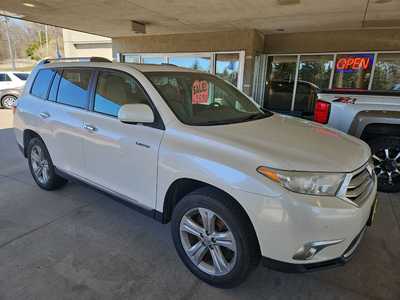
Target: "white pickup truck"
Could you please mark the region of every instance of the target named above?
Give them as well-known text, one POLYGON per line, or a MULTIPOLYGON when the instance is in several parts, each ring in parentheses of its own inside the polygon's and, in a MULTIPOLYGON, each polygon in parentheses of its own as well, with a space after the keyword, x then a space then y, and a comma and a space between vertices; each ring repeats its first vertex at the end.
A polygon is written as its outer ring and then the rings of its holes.
POLYGON ((385 92, 371 91, 347 91, 327 90, 320 92, 315 106, 314 121, 330 126, 357 137, 365 141, 370 145, 374 159, 375 169, 378 179, 378 190, 385 192, 400 192, 400 91, 389 91, 385 92))

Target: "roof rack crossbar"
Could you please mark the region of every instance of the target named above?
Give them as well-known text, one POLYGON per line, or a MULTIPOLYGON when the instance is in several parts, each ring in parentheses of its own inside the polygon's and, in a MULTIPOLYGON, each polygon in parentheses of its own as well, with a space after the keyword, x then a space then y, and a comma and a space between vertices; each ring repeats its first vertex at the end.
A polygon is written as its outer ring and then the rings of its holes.
POLYGON ((103 57, 64 57, 66 58, 61 58, 51 59, 49 58, 41 60, 38 64, 40 65, 44 64, 60 62, 105 62, 113 62, 108 59, 103 57))

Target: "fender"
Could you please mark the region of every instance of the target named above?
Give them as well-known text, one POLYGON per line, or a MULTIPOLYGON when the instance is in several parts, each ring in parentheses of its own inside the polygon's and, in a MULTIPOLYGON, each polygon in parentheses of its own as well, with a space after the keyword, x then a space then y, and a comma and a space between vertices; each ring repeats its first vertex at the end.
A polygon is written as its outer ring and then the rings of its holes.
POLYGON ((352 122, 348 133, 354 136, 359 138, 362 134, 367 125, 379 123, 380 124, 385 124, 400 125, 400 111, 388 111, 370 110, 365 111, 361 111, 357 113, 352 122))
POLYGON ((7 89, 0 91, 0 98, 1 100, 4 96, 8 95, 11 95, 17 97, 17 98, 21 95, 22 91, 22 88, 13 88, 11 89, 7 89))

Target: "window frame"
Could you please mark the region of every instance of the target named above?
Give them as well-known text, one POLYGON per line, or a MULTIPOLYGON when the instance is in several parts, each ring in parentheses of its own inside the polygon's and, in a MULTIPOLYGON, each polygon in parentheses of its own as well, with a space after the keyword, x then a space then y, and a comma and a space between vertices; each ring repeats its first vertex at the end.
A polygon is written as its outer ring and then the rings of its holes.
MULTIPOLYGON (((69 66, 67 67, 61 67, 57 69, 61 69, 61 77, 58 84, 57 89, 57 93, 56 100, 54 101, 50 101, 58 104, 70 107, 77 109, 86 110, 88 111, 90 106, 90 96, 92 88, 94 77, 94 68, 92 67, 69 66), (86 106, 84 107, 75 106, 67 103, 63 103, 59 102, 60 85, 63 78, 64 72, 67 70, 86 70, 90 71, 90 76, 89 83, 87 88, 88 90, 86 102, 86 106)), ((48 94, 47 97, 48 99, 48 94)))
POLYGON ((49 67, 47 68, 42 68, 38 70, 32 83, 29 90, 29 94, 34 97, 42 100, 47 101, 52 84, 56 73, 56 68, 49 67), (50 80, 49 79, 49 84, 44 98, 38 96, 34 94, 33 93, 32 91, 38 77, 41 71, 45 71, 43 70, 51 70, 54 72, 50 80))
POLYGON ((47 101, 54 103, 57 103, 57 99, 60 82, 61 82, 62 74, 63 71, 62 68, 52 68, 56 71, 55 72, 51 81, 51 83, 48 90, 46 100, 47 101), (55 96, 56 96, 54 100, 50 100, 49 98, 50 94, 54 81, 56 78, 57 72, 60 72, 60 79, 59 79, 56 87, 55 96))
MULTIPOLYGON (((374 78, 376 64, 380 54, 398 54, 400 57, 400 51, 361 51, 351 51, 329 52, 303 53, 284 53, 268 54, 264 54, 266 58, 264 66, 261 71, 266 74, 264 79, 269 80, 268 76, 269 72, 269 66, 268 62, 270 57, 272 58, 275 56, 297 56, 296 74, 298 72, 299 68, 302 57, 323 55, 333 55, 333 64, 332 68, 330 72, 330 80, 328 89, 332 90, 335 72, 337 56, 339 55, 360 54, 370 54, 374 55, 374 60, 368 85, 368 88, 363 92, 373 92, 380 93, 391 92, 389 91, 380 91, 372 89, 374 78)), ((253 95, 254 98, 257 98, 257 101, 262 108, 264 105, 264 90, 261 88, 259 95, 253 95)), ((295 101, 298 78, 295 78, 295 82, 292 97, 292 107, 293 109, 289 112, 294 112, 295 101)), ((258 90, 253 87, 253 91, 258 90)), ((342 93, 347 91, 341 91, 342 93)), ((353 93, 353 91, 350 92, 353 93)))
MULTIPOLYGON (((148 102, 149 107, 152 109, 154 116, 154 123, 140 123, 144 126, 150 127, 162 130, 165 130, 165 126, 161 116, 154 103, 148 93, 144 87, 136 77, 129 73, 125 71, 117 69, 102 67, 98 67, 93 69, 92 85, 91 85, 89 102, 88 111, 95 114, 98 114, 105 117, 114 119, 119 121, 118 117, 100 112, 95 111, 94 109, 96 90, 98 82, 99 74, 102 72, 112 72, 121 73, 131 77, 135 82, 142 90, 148 102)), ((132 125, 138 125, 138 123, 129 123, 132 125)))

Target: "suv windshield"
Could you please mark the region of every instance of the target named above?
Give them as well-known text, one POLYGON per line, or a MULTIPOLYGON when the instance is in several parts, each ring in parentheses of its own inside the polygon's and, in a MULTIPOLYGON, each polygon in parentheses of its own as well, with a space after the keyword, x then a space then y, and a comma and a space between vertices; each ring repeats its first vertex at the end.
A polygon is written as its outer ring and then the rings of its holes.
POLYGON ((147 76, 181 122, 190 125, 211 125, 235 123, 248 121, 267 117, 273 114, 269 112, 265 112, 260 109, 244 95, 235 88, 223 80, 211 75, 198 73, 186 72, 146 72, 147 76))

